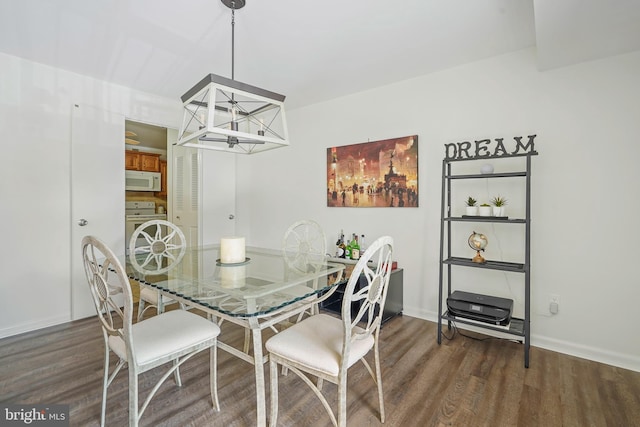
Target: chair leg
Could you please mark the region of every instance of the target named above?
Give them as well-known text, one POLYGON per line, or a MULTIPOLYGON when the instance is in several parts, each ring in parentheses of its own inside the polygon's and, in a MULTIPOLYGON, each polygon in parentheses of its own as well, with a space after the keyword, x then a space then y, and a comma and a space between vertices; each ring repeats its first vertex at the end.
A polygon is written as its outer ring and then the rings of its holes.
POLYGON ((157 313, 158 315, 164 312, 164 306, 162 298, 162 296, 158 290, 157 292, 157 307, 156 305, 157 313))
POLYGON ((145 303, 145 302, 141 297, 138 304, 138 311, 137 322, 140 322, 142 319, 144 311, 145 303))
MULTIPOLYGON (((174 372, 174 378, 175 382, 178 387, 181 387, 182 385, 179 369, 177 366, 174 372)), ((174 360, 173 365, 174 363, 174 366, 178 365, 178 360, 174 360)))
POLYGON ((137 427, 139 419, 138 412, 138 380, 137 373, 135 367, 130 366, 128 367, 129 375, 129 427, 137 427))
POLYGON ((108 384, 109 370, 109 347, 105 344, 104 366, 103 371, 103 388, 101 410, 101 421, 100 423, 101 427, 105 427, 106 409, 106 401, 108 384))
POLYGON ((274 427, 277 425, 278 407, 278 370, 277 363, 271 358, 269 362, 270 370, 270 381, 271 385, 270 398, 271 402, 270 413, 270 427, 274 427))
POLYGON ((210 349, 210 384, 212 400, 215 410, 219 412, 220 408, 217 389, 217 341, 210 349))
POLYGON ((346 373, 342 373, 339 380, 338 389, 338 418, 337 423, 338 427, 347 427, 347 404, 346 400, 347 382, 347 378, 346 373))
POLYGON ((251 339, 249 329, 245 329, 245 333, 243 349, 244 353, 249 353, 250 339, 251 339))
POLYGON ((378 344, 377 340, 374 346, 375 359, 376 380, 378 391, 380 414, 381 423, 384 423, 385 419, 384 401, 382 383, 380 362, 378 344))

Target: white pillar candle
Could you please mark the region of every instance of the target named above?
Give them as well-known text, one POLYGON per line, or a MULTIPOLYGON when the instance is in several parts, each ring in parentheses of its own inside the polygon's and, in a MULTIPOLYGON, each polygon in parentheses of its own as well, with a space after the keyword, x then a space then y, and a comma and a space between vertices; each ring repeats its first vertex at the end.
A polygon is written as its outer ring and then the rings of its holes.
POLYGON ((220 262, 224 264, 245 262, 245 237, 224 237, 221 239, 220 254, 220 262))
POLYGON ((246 267, 244 265, 240 266, 220 267, 220 278, 221 286, 225 288, 238 288, 243 287, 245 283, 246 273, 246 267))

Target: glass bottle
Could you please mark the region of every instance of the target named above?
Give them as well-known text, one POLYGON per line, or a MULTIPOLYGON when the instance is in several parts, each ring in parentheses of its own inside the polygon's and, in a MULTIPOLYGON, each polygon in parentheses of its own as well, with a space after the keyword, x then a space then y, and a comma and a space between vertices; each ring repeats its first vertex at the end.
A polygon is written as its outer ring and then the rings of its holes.
POLYGON ((344 258, 344 234, 342 229, 336 242, 336 258, 344 258))
POLYGON ((350 241, 346 244, 345 249, 344 257, 347 259, 351 259, 351 249, 352 241, 350 241))
POLYGON ((365 236, 366 235, 362 234, 359 241, 360 249, 360 255, 362 256, 366 249, 365 242, 365 236))
POLYGON ((358 260, 360 257, 360 247, 358 242, 358 238, 357 234, 354 234, 353 237, 352 241, 351 254, 351 259, 354 260, 358 260))

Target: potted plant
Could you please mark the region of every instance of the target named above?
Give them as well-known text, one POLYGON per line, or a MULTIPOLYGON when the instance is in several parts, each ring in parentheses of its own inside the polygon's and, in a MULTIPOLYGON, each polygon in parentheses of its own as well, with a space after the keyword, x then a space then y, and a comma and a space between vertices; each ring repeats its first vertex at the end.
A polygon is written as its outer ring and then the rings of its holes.
POLYGON ((498 195, 492 199, 493 211, 493 215, 497 217, 502 217, 506 216, 506 211, 505 207, 507 203, 507 199, 503 197, 498 195))
POLYGON ((482 216, 491 216, 492 212, 492 207, 488 203, 484 203, 479 206, 479 215, 482 216))
POLYGON ((477 216, 478 214, 478 208, 476 204, 477 202, 473 197, 469 196, 466 202, 466 215, 471 216, 477 216))

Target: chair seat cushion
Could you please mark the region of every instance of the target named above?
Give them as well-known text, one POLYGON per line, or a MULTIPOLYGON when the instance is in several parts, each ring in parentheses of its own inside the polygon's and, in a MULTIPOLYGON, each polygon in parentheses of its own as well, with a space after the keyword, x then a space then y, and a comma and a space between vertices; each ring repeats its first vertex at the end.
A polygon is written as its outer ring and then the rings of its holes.
MULTIPOLYGON (((174 310, 150 318, 132 325, 132 337, 136 360, 138 366, 151 368, 171 360, 175 357, 191 352, 195 348, 203 349, 209 347, 216 339, 220 332, 218 325, 198 315, 182 310, 174 310)), ((127 360, 126 347, 122 338, 118 336, 110 336, 108 342, 111 349, 122 359, 127 360)))
MULTIPOLYGON (((144 300, 144 301, 157 306, 158 302, 159 291, 157 289, 146 286, 140 286, 140 299, 144 300)), ((176 302, 170 298, 166 296, 162 295, 162 300, 163 304, 171 303, 172 302, 176 302)))
MULTIPOLYGON (((338 376, 341 359, 343 339, 343 320, 324 314, 320 314, 308 318, 275 335, 266 342, 266 347, 269 352, 309 368, 317 370, 333 376, 338 376)), ((352 341, 347 368, 352 365, 367 354, 374 344, 374 337, 369 335, 365 338, 352 341)), ((353 329, 355 333, 362 332, 362 328, 357 327, 353 329)))

